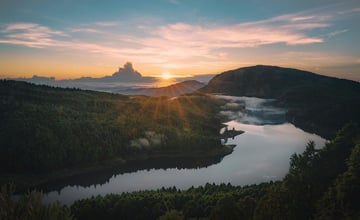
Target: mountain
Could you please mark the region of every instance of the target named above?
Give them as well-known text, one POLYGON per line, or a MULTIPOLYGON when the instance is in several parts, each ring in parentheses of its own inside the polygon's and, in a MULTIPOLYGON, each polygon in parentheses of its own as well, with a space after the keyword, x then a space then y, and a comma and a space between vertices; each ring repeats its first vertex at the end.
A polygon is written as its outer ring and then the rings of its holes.
POLYGON ((306 71, 294 69, 271 66, 258 65, 254 66, 241 68, 224 72, 216 76, 209 81, 208 85, 200 89, 199 92, 214 93, 218 93, 237 96, 248 96, 277 99, 278 104, 288 108, 287 119, 296 125, 308 131, 317 133, 325 137, 329 138, 334 136, 336 131, 341 128, 344 124, 350 121, 360 122, 360 83, 354 81, 325 76, 306 71))
POLYGON ((171 97, 178 96, 184 94, 191 93, 205 86, 205 84, 195 80, 190 80, 178 83, 166 87, 152 88, 144 88, 130 89, 119 91, 118 92, 118 93, 128 95, 138 95, 159 96, 166 96, 171 97))
POLYGON ((8 80, 12 80, 23 81, 41 85, 47 85, 66 88, 68 87, 73 88, 77 88, 103 91, 104 90, 112 90, 108 88, 103 89, 104 84, 115 83, 131 84, 142 83, 152 83, 158 80, 154 77, 146 77, 142 76, 139 72, 134 69, 131 62, 126 62, 123 67, 119 67, 118 71, 113 73, 112 75, 102 77, 98 78, 88 77, 82 77, 74 79, 57 80, 53 77, 46 77, 34 75, 32 78, 12 78, 8 80))
POLYGON ((167 96, 172 97, 187 93, 190 93, 204 86, 209 80, 215 76, 214 74, 196 75, 190 77, 174 78, 173 81, 179 83, 175 85, 156 89, 154 83, 161 82, 161 79, 154 77, 148 77, 144 76, 134 68, 132 62, 127 62, 115 72, 113 74, 97 78, 89 77, 83 77, 72 79, 56 80, 55 77, 47 77, 34 75, 32 78, 12 78, 8 80, 24 81, 40 85, 47 85, 55 87, 70 88, 78 88, 86 90, 91 90, 103 92, 119 93, 129 95, 167 96))
MULTIPOLYGON (((186 166, 209 165, 210 161, 219 161, 223 156, 232 152, 232 148, 221 145, 219 131, 222 126, 221 119, 218 114, 221 102, 205 96, 192 96, 190 105, 188 97, 179 97, 175 99, 160 97, 147 97, 143 96, 131 97, 118 94, 85 90, 53 87, 42 85, 36 85, 24 82, 5 80, 0 80, 0 185, 5 182, 14 182, 14 178, 7 179, 6 174, 20 174, 41 173, 45 174, 65 168, 93 165, 115 159, 125 169, 139 167, 142 161, 149 159, 171 161, 171 166, 182 167, 186 164, 182 162, 187 160, 186 166)), ((30 180, 38 182, 41 177, 30 180)))
POLYGON ((216 76, 209 81, 208 85, 201 89, 202 92, 218 93, 233 95, 252 96, 264 98, 278 98, 290 92, 305 88, 314 87, 329 88, 334 86, 342 92, 346 91, 347 92, 359 92, 359 83, 353 81, 324 76, 310 72, 301 70, 272 66, 256 65, 258 66, 246 67, 224 72, 216 76))

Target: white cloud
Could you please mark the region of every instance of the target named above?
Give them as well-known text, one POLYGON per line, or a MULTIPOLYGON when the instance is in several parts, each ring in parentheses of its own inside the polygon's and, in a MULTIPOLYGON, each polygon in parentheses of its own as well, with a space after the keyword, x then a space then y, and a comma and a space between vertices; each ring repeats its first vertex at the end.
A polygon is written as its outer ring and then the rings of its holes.
POLYGON ((329 37, 333 37, 340 34, 347 32, 348 32, 348 29, 342 29, 344 30, 339 30, 331 32, 326 35, 329 37))
POLYGON ((117 26, 121 24, 121 22, 117 21, 102 21, 100 22, 95 22, 95 25, 102 27, 110 27, 117 26))
POLYGON ((15 24, 10 24, 6 26, 5 30, 3 30, 3 32, 8 33, 15 31, 22 31, 30 33, 39 34, 40 34, 43 36, 49 36, 53 35, 62 36, 68 36, 68 35, 61 31, 53 30, 47 27, 39 25, 40 24, 30 23, 13 23, 15 24))
POLYGON ((72 32, 77 33, 75 32, 84 33, 102 33, 104 32, 96 29, 90 28, 74 28, 70 30, 72 32))
POLYGON ((52 38, 57 37, 66 37, 69 35, 61 31, 53 30, 47 27, 32 23, 16 23, 7 25, 5 29, 2 32, 6 34, 6 38, 0 39, 0 43, 12 44, 21 45, 29 47, 40 48, 51 46, 57 41, 52 38))
MULTIPOLYGON (((313 36, 307 33, 310 31, 330 27, 331 16, 323 15, 310 15, 298 13, 279 16, 263 20, 226 25, 195 25, 182 22, 157 26, 153 26, 147 23, 133 26, 134 33, 128 28, 125 33, 123 29, 109 27, 120 25, 120 21, 97 22, 91 26, 83 25, 78 28, 69 29, 68 33, 37 24, 31 23, 24 23, 8 24, 2 31, 3 35, 0 39, 0 43, 6 44, 21 45, 28 47, 45 48, 57 48, 66 49, 70 51, 77 50, 85 52, 98 53, 116 57, 121 57, 131 60, 135 59, 147 63, 152 63, 159 66, 176 67, 187 65, 195 60, 202 64, 214 62, 228 62, 229 56, 228 49, 252 48, 270 44, 299 45, 311 44, 324 42, 324 38, 320 36, 313 36), (84 33, 90 37, 97 33, 97 42, 78 38, 76 33, 84 33)), ((328 36, 339 34, 334 32, 328 36)))

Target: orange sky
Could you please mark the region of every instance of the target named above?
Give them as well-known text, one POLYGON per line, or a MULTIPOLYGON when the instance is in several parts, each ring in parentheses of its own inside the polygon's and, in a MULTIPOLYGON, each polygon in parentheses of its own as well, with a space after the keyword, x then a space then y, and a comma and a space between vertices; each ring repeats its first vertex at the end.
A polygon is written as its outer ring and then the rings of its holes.
MULTIPOLYGON (((103 62, 99 59, 92 59, 77 57, 67 59, 60 56, 43 57, 31 56, 30 57, 18 55, 16 58, 8 57, 1 57, 1 67, 0 78, 14 78, 23 77, 28 78, 34 75, 50 77, 54 77, 57 79, 72 79, 86 76, 95 77, 100 77, 110 75, 118 70, 127 60, 120 61, 118 62, 110 58, 108 63, 104 58, 103 62)), ((185 77, 204 74, 217 74, 224 71, 241 67, 255 65, 259 64, 272 65, 302 69, 326 75, 356 80, 360 80, 359 76, 355 74, 338 74, 342 70, 346 70, 345 66, 340 70, 337 68, 326 67, 327 62, 342 64, 335 56, 334 58, 325 59, 324 62, 318 60, 316 64, 311 64, 305 60, 298 62, 302 59, 294 59, 296 62, 288 62, 280 60, 275 60, 269 59, 250 62, 254 60, 238 59, 246 62, 226 61, 220 61, 210 64, 206 62, 203 66, 199 60, 199 65, 193 64, 185 65, 178 67, 175 65, 161 66, 157 66, 146 63, 137 62, 133 62, 134 68, 144 76, 160 76, 166 71, 174 77, 185 77)))

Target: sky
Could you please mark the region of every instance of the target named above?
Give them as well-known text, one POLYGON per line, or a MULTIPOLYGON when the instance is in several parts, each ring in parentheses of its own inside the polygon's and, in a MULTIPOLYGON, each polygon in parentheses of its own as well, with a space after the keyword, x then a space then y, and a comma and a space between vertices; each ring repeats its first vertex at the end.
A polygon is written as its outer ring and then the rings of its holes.
POLYGON ((88 0, 64 0, 60 1, 46 0, 1 0, 0 15, 0 78, 29 77, 34 75, 43 76, 52 76, 58 79, 69 79, 83 76, 98 77, 110 75, 126 62, 132 62, 135 69, 145 76, 160 76, 165 72, 174 76, 188 76, 200 74, 213 74, 232 69, 260 64, 297 68, 331 76, 360 81, 360 0, 251 0, 106 0, 102 1, 88 0))

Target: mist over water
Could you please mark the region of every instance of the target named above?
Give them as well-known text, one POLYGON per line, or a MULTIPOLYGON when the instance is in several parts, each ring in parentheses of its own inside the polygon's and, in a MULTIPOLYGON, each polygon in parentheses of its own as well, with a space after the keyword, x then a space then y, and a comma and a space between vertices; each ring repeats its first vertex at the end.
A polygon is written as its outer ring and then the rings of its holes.
POLYGON ((240 97, 228 96, 216 95, 217 98, 224 99, 229 102, 223 107, 223 109, 220 114, 224 115, 230 119, 244 124, 262 125, 273 124, 281 124, 286 122, 285 118, 286 110, 275 106, 272 104, 277 100, 271 99, 264 99, 253 97, 240 97))
POLYGON ((226 124, 229 129, 243 130, 245 133, 226 140, 226 144, 232 144, 236 145, 232 154, 226 156, 218 163, 202 168, 183 168, 155 169, 151 167, 145 169, 112 176, 105 184, 94 184, 88 183, 87 186, 73 185, 69 185, 57 191, 52 191, 45 195, 45 202, 52 202, 58 200, 62 203, 67 204, 72 204, 75 200, 83 198, 88 198, 92 196, 152 189, 175 186, 179 189, 187 189, 193 186, 199 186, 208 183, 230 183, 233 185, 246 185, 282 179, 289 169, 289 159, 292 154, 297 153, 302 153, 305 149, 306 145, 310 140, 314 141, 317 147, 322 147, 326 140, 317 135, 308 133, 294 126, 293 124, 285 122, 285 117, 286 110, 271 106, 274 100, 270 100, 247 97, 216 96, 228 100, 227 104, 223 108, 221 114, 227 115, 230 119, 226 124))

